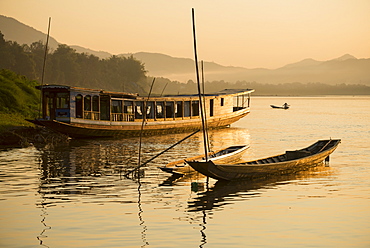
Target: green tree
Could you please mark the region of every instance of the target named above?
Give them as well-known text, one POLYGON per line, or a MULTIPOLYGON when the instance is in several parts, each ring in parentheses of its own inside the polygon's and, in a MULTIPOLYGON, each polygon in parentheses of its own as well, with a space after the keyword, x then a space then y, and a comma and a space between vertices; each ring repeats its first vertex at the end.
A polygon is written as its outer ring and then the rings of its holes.
POLYGON ((80 67, 77 61, 77 55, 75 50, 66 45, 62 44, 63 45, 59 45, 55 52, 50 56, 51 68, 51 73, 47 81, 51 84, 58 83, 56 84, 75 85, 80 85, 79 75, 80 67))
POLYGON ((10 49, 10 42, 5 41, 4 36, 0 30, 0 69, 11 69, 15 64, 15 58, 10 49))
POLYGON ((28 51, 27 53, 28 47, 27 45, 20 45, 16 42, 12 42, 10 46, 10 52, 14 55, 15 59, 15 63, 10 69, 19 74, 24 75, 29 78, 36 78, 35 69, 35 64, 32 58, 32 56, 28 51))
POLYGON ((35 68, 35 75, 36 75, 35 79, 39 81, 41 81, 43 68, 45 52, 45 45, 41 42, 43 41, 39 41, 37 42, 33 42, 28 48, 34 62, 35 68))

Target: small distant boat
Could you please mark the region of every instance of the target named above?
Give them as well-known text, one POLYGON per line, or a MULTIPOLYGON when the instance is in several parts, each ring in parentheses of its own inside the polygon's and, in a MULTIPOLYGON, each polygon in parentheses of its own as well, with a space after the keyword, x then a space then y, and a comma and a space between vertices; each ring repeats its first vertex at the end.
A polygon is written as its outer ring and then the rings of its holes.
POLYGON ((229 180, 248 179, 265 178, 271 176, 294 173, 316 166, 325 161, 329 161, 329 156, 337 147, 341 141, 340 139, 330 139, 328 140, 320 140, 306 148, 293 151, 286 151, 286 153, 266 158, 235 164, 217 164, 212 161, 187 161, 188 164, 195 170, 206 176, 219 180, 229 180))
POLYGON ((282 106, 270 105, 272 108, 281 109, 289 109, 290 104, 289 106, 287 103, 283 104, 282 106))
MULTIPOLYGON (((208 152, 209 160, 214 162, 222 164, 223 163, 230 163, 237 162, 241 158, 244 153, 249 147, 249 145, 242 145, 238 146, 232 146, 218 150, 214 152, 208 152)), ((204 154, 200 155, 186 159, 184 159, 168 163, 167 165, 158 168, 165 172, 179 175, 183 175, 196 172, 188 164, 186 161, 198 161, 205 162, 204 158, 204 154)))

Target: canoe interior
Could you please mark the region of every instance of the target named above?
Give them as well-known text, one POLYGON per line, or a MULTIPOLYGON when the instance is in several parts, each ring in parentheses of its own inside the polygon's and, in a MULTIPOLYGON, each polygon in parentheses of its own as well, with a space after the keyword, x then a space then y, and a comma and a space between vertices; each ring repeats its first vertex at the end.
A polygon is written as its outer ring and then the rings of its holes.
MULTIPOLYGON (((232 146, 208 153, 208 159, 218 163, 230 163, 238 161, 245 152, 249 147, 249 145, 241 145, 237 146, 232 146)), ((158 167, 163 171, 168 173, 177 174, 187 174, 196 172, 188 165, 187 161, 205 161, 204 155, 199 155, 193 157, 172 162, 168 163, 165 167, 158 167)))
POLYGON ((244 164, 263 164, 276 163, 294 160, 299 159, 310 156, 329 149, 335 146, 337 146, 340 141, 341 140, 319 140, 319 141, 315 143, 308 147, 298 150, 291 151, 287 151, 283 154, 256 160, 252 161, 245 162, 244 164))

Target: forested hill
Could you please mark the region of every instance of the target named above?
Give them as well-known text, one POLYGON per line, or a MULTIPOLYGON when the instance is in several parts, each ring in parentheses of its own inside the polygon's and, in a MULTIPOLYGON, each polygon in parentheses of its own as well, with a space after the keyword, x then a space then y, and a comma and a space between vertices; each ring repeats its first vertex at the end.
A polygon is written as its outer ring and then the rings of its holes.
MULTIPOLYGON (((77 52, 66 45, 59 45, 57 49, 47 55, 44 80, 44 84, 59 84, 109 90, 143 93, 147 91, 146 72, 142 63, 131 56, 129 57, 121 57, 113 56, 107 59, 100 59, 95 56, 77 52)), ((1 31, 0 34, 0 69, 8 69, 33 80, 41 81, 44 61, 45 47, 41 41, 35 42, 30 45, 25 44, 21 45, 16 42, 10 41, 5 41, 1 31)))

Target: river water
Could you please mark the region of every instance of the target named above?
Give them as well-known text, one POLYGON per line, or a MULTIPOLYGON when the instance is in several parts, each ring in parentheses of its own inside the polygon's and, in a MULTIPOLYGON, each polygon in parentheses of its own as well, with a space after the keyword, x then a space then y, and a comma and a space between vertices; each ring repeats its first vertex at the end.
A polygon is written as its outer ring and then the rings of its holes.
MULTIPOLYGON (((329 166, 323 166, 295 175, 251 182, 221 183, 212 179, 208 182, 201 176, 174 178, 156 168, 171 161, 202 154, 202 134, 197 134, 156 159, 134 176, 127 178, 123 176, 128 169, 136 167, 138 159, 138 139, 104 140, 73 140, 66 144, 37 148, 33 147, 0 151, 0 247, 256 247, 370 247, 370 97, 342 96, 328 97, 252 97, 252 113, 229 128, 210 132, 211 147, 215 149, 237 144, 251 144, 243 159, 252 159, 282 153, 286 150, 299 149, 307 146, 319 139, 339 138, 343 141, 331 157, 329 166), (290 110, 272 109, 269 104, 281 105, 287 101, 291 106, 290 110)), ((143 139, 141 160, 145 161, 187 135, 176 134, 143 139)))

